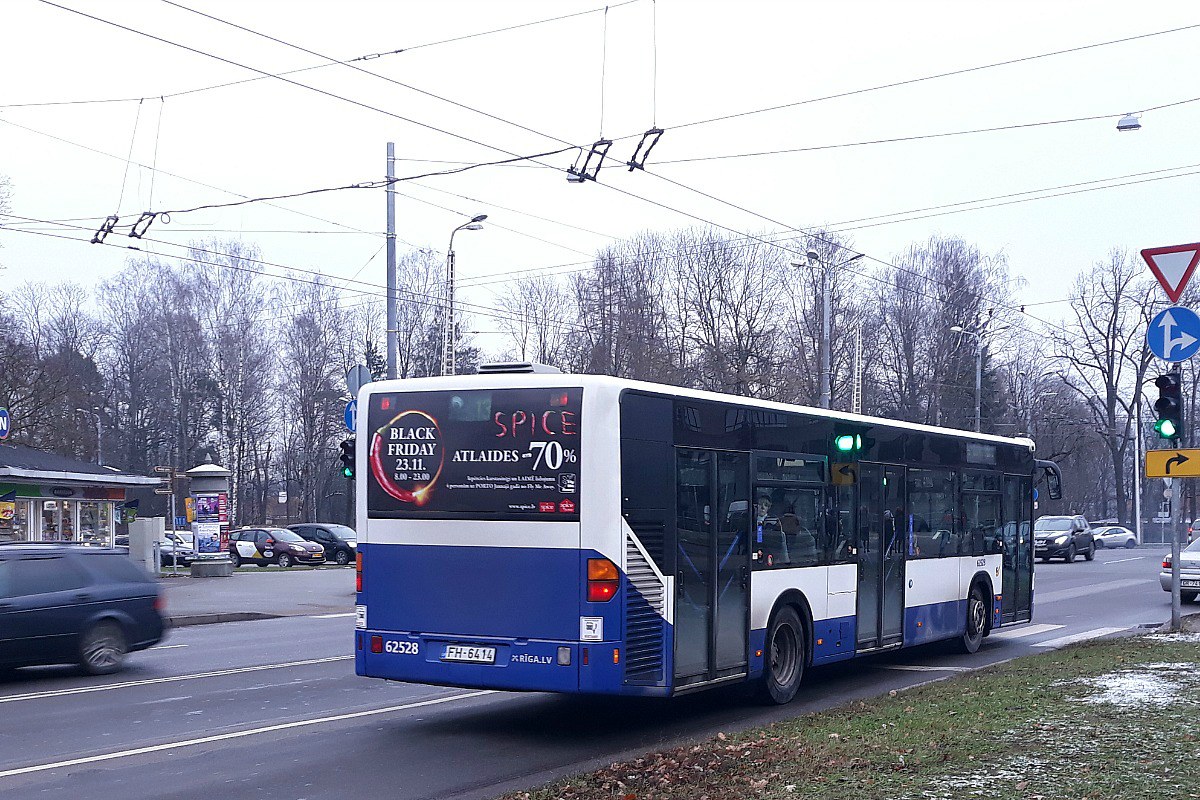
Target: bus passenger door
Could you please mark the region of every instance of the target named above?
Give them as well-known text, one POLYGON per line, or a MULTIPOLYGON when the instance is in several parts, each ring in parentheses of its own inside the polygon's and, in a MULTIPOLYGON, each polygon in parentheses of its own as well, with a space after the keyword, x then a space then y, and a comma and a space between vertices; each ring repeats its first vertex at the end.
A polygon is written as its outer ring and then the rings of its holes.
POLYGON ((857 651, 863 651, 899 645, 903 642, 904 599, 904 547, 907 540, 908 516, 906 512, 904 467, 860 462, 858 478, 859 511, 858 516, 858 540, 857 651))
POLYGON ((750 503, 749 454, 686 449, 677 449, 677 529, 674 675, 677 687, 745 673, 747 669, 749 609, 749 542, 750 503))
POLYGON ((1003 527, 1003 570, 1001 590, 1002 596, 1002 623, 1030 621, 1032 609, 1032 591, 1033 559, 1031 528, 1031 479, 1026 476, 1004 475, 1002 521, 1003 527))

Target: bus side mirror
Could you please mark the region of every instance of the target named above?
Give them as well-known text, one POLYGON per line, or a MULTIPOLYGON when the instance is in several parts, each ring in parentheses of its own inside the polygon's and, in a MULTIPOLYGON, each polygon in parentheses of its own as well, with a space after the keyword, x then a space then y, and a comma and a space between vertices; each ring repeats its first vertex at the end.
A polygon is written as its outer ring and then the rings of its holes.
POLYGON ((1047 489, 1047 493, 1050 499, 1057 500, 1062 499, 1061 472, 1058 466, 1055 462, 1046 460, 1036 460, 1036 466, 1042 469, 1046 481, 1047 489))

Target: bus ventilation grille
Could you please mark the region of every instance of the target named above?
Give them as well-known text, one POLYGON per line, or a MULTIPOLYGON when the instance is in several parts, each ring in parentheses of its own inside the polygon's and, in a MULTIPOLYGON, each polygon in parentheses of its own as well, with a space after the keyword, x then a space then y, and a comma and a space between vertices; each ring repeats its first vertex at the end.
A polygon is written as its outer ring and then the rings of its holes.
POLYGON ((665 593, 663 584, 633 540, 630 536, 626 543, 626 573, 630 590, 626 592, 625 659, 625 682, 631 684, 654 685, 662 683, 664 674, 664 616, 665 593))

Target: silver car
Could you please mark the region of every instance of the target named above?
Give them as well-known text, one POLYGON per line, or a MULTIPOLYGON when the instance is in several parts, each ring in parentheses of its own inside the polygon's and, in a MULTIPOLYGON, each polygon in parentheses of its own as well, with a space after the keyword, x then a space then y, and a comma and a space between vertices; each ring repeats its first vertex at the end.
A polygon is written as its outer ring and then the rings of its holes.
MULTIPOLYGON (((1200 593, 1200 539, 1187 546, 1182 552, 1180 561, 1181 583, 1181 602, 1193 602, 1200 593)), ((1160 574, 1160 584, 1163 590, 1169 592, 1171 588, 1171 562, 1169 554, 1164 557, 1160 574)))
POLYGON ((1096 546, 1107 548, 1125 548, 1132 549, 1137 547, 1138 542, 1135 533, 1127 528, 1119 526, 1107 526, 1093 529, 1096 546))

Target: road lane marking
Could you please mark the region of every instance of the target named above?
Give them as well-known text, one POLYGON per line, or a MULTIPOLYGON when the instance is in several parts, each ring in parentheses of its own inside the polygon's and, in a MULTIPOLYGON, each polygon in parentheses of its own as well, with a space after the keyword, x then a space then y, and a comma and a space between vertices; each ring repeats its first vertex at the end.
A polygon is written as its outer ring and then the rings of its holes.
POLYGON ((1080 633, 1041 642, 1033 643, 1032 647, 1036 647, 1057 649, 1074 643, 1098 638, 1127 630, 1127 628, 1113 627, 1103 627, 1080 633))
POLYGON ((1034 624, 1022 628, 1010 630, 1003 630, 989 635, 988 639, 999 639, 1004 640, 1020 638, 1049 632, 1061 629, 1066 626, 1058 624, 1034 624))
POLYGON ((0 696, 0 704, 28 700, 82 694, 134 687, 247 673, 268 670, 352 660, 354 655, 346 655, 282 663, 225 669, 191 674, 138 680, 104 685, 35 692, 17 695, 0 696))
POLYGON ((1109 591, 1137 586, 1146 586, 1148 580, 1154 580, 1151 578, 1138 578, 1092 583, 1085 586, 1042 593, 1034 592, 1034 603, 1035 607, 1040 603, 1053 602, 1087 596, 1091 596, 1101 591, 1109 591))
POLYGON ((187 644, 173 644, 171 645, 159 645, 154 647, 153 650, 160 650, 171 649, 184 648, 190 646, 187 644))
POLYGON ((323 619, 344 618, 356 616, 356 612, 350 612, 342 613, 332 613, 317 615, 313 615, 309 618, 318 619, 323 619))
POLYGON ((910 665, 876 665, 882 669, 918 672, 967 672, 976 670, 979 667, 957 666, 910 665))
POLYGON ((1122 563, 1131 561, 1136 560, 1141 560, 1146 558, 1146 556, 1138 556, 1136 557, 1132 557, 1120 559, 1103 562, 1105 565, 1122 563))
POLYGON ((0 779, 26 774, 106 761, 241 738, 267 733, 294 729, 328 723, 374 716, 480 697, 495 693, 489 689, 376 709, 284 723, 131 749, 0 771, 0 779))

